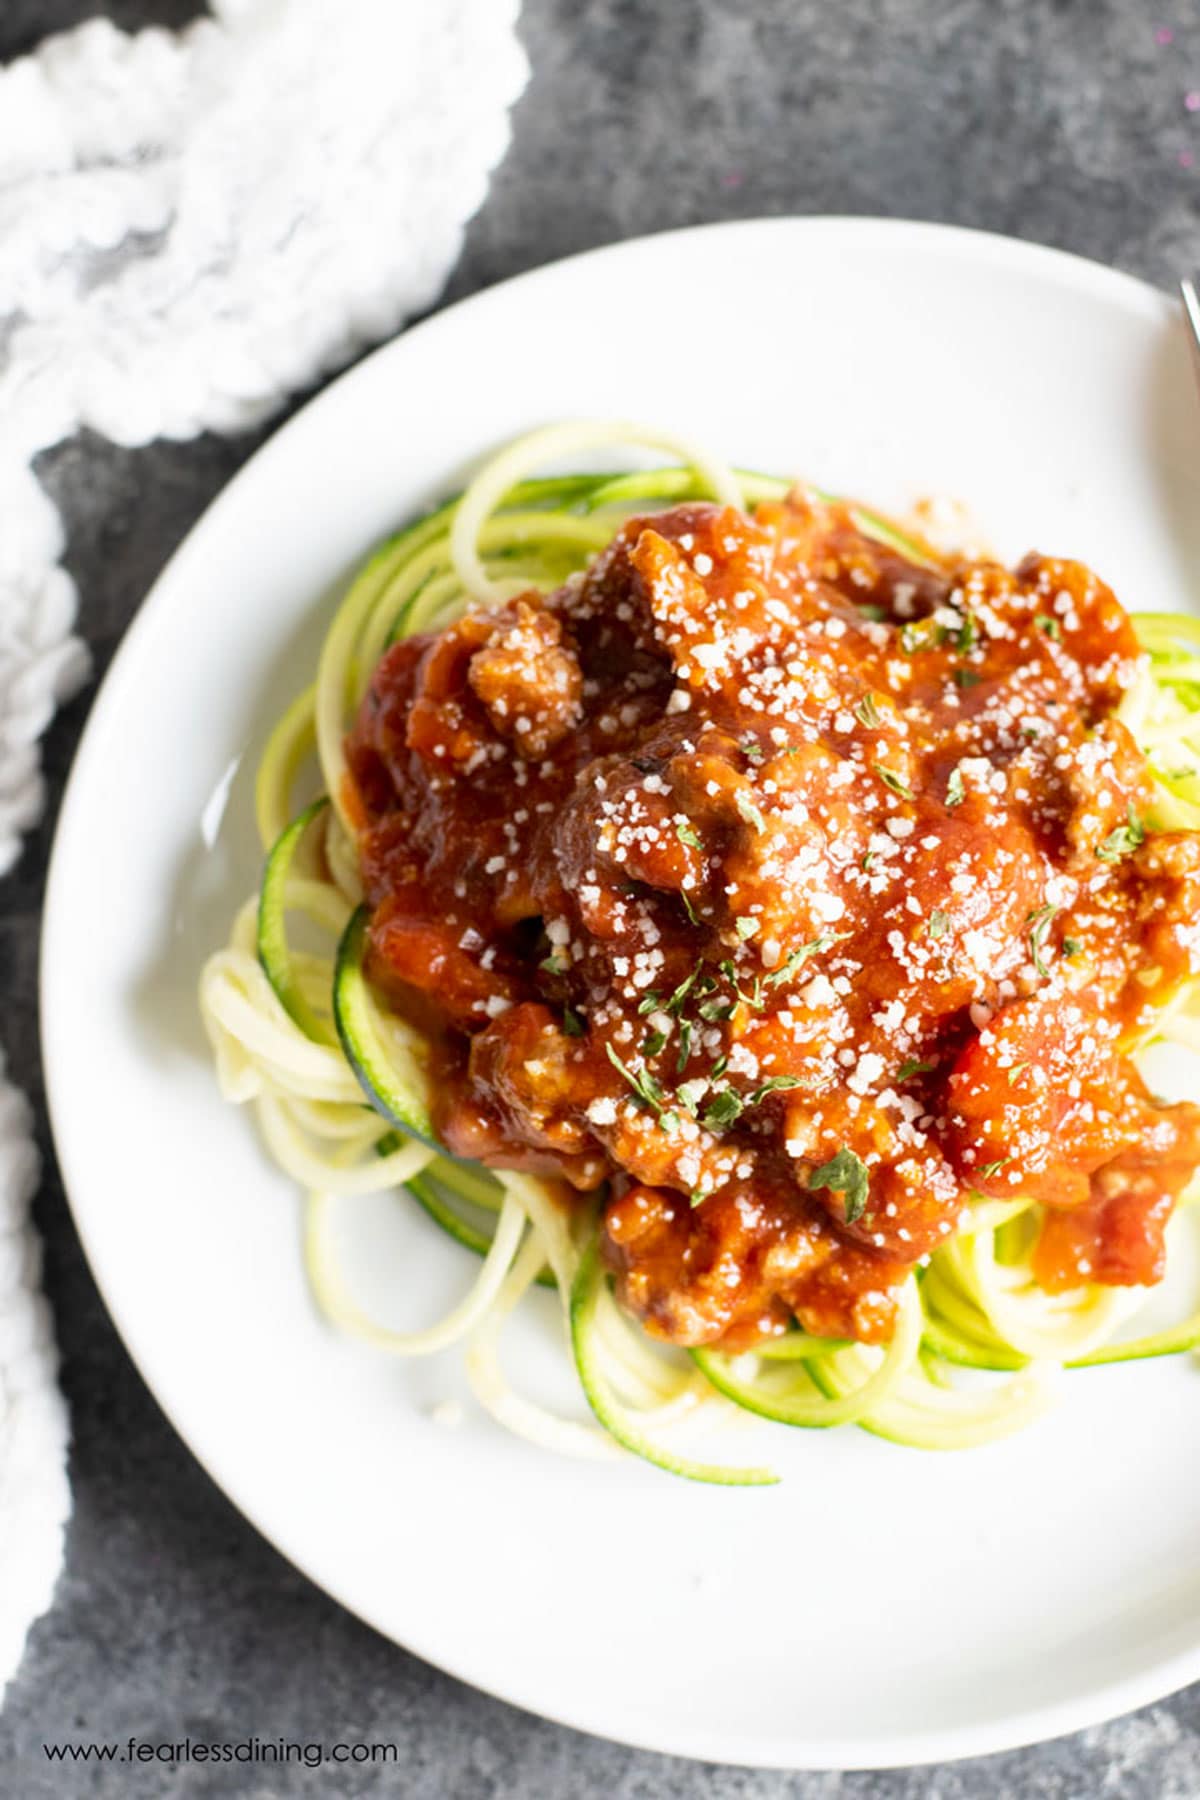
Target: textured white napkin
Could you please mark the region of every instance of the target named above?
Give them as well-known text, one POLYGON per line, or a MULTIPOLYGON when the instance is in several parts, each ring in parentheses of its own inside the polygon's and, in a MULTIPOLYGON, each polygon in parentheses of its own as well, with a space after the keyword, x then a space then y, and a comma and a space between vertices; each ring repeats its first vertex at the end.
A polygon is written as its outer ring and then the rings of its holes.
MULTIPOLYGON (((86 676, 87 652, 73 633, 76 594, 58 560, 64 544, 59 518, 30 469, 35 453, 86 425, 126 445, 252 426, 289 394, 389 333, 437 296, 509 137, 507 113, 528 75, 514 31, 518 0, 214 0, 213 13, 178 35, 151 29, 129 36, 98 20, 46 41, 36 53, 0 71, 0 826, 0 876, 11 867, 43 803, 37 742, 57 706, 86 676)), ((29 1625, 51 1601, 70 1503, 65 1467, 67 1428, 28 1206, 38 1173, 27 1104, 0 1069, 0 1694, 18 1661, 29 1625)))

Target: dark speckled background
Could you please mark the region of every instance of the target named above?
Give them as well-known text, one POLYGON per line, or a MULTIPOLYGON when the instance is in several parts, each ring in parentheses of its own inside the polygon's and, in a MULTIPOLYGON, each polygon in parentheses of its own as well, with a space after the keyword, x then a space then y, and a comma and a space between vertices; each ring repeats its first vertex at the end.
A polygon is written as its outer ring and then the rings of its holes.
MULTIPOLYGON (((1164 0, 1156 13, 1131 0, 689 0, 526 0, 522 29, 535 74, 515 117, 515 141, 449 284, 454 297, 570 251, 667 226, 767 213, 880 212, 973 224, 1070 248, 1167 284, 1200 259, 1200 115, 1186 113, 1184 93, 1200 88, 1200 9, 1195 0, 1164 0)), ((793 1776, 709 1768, 613 1747, 541 1722, 467 1690, 377 1638, 292 1571, 230 1507, 159 1415, 110 1326, 83 1262, 41 1123, 48 1170, 37 1206, 73 1418, 75 1514, 57 1604, 39 1625, 0 1718, 0 1795, 16 1800, 78 1794, 113 1800, 155 1795, 524 1796, 561 1800, 604 1793, 613 1800, 949 1799, 1021 1795, 1046 1800, 1191 1800, 1200 1794, 1200 1689, 1073 1739, 986 1761, 898 1773, 793 1776), (365 1772, 50 1767, 40 1745, 63 1738, 171 1740, 191 1736, 400 1740, 403 1763, 365 1772)), ((258 440, 155 446, 133 454, 87 436, 46 455, 41 471, 70 524, 70 558, 99 672, 168 554, 258 440)), ((13 1072, 39 1097, 34 950, 53 806, 13 877, 0 885, 0 1028, 13 1072)), ((183 22, 196 8, 181 0, 0 0, 0 59, 97 10, 124 24, 183 22)), ((56 802, 93 688, 56 720, 45 746, 56 802)))

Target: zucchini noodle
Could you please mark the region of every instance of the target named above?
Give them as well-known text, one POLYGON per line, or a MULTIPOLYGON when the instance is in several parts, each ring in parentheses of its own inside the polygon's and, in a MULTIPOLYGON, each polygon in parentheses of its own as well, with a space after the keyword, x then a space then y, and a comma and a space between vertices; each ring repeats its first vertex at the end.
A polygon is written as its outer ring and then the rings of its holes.
MULTIPOLYGON (((757 1486, 777 1479, 767 1469, 696 1461, 680 1443, 680 1429, 752 1416, 817 1430, 850 1423, 906 1446, 943 1450, 987 1443, 1022 1428, 1051 1404, 1061 1371, 1200 1348, 1200 1314, 1146 1337, 1122 1337, 1146 1292, 1093 1285, 1051 1295, 1036 1285, 1029 1260, 1042 1210, 1031 1201, 978 1202, 899 1293, 894 1338, 882 1349, 792 1331, 749 1354, 681 1353, 652 1339, 615 1303, 599 1252, 599 1208, 569 1204, 553 1182, 453 1162, 433 1137, 429 1059, 420 1036, 372 996, 361 967, 366 919, 356 858, 357 800, 347 774, 343 738, 381 656, 398 638, 442 627, 469 603, 494 604, 525 588, 550 591, 607 545, 622 518, 651 506, 709 497, 740 507, 786 494, 788 482, 726 467, 670 435, 621 424, 563 424, 530 434, 489 460, 462 494, 383 543, 351 583, 326 636, 314 685, 294 700, 271 733, 256 777, 255 813, 266 859, 261 884, 202 973, 199 998, 224 1098, 254 1108, 268 1152, 307 1194, 303 1254, 313 1297, 331 1324, 383 1351, 419 1357, 462 1343, 471 1391, 496 1422, 540 1447, 591 1458, 633 1454, 690 1480, 757 1486), (383 1191, 405 1196, 482 1264, 468 1292, 442 1320, 422 1330, 397 1331, 371 1318, 356 1300, 335 1251, 335 1217, 358 1197, 383 1191), (560 1322, 596 1422, 558 1416, 513 1388, 499 1360, 503 1325, 537 1285, 557 1290, 560 1322), (676 458, 676 466, 539 477, 537 469, 622 446, 676 458)), ((1133 617, 1145 655, 1118 714, 1145 752, 1156 782, 1153 829, 1200 828, 1200 620, 1153 614, 1133 617)), ((1200 998, 1194 981, 1157 1018, 1159 1037, 1200 1050, 1200 998)), ((855 508, 857 527, 922 562, 923 550, 894 524, 855 508)))

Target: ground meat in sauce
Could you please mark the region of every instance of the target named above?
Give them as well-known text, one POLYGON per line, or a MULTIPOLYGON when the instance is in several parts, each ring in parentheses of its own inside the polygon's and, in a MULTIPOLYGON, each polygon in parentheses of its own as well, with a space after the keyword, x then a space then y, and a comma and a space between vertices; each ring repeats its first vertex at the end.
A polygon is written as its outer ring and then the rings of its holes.
POLYGON ((890 1332, 897 1283, 953 1230, 969 1193, 1034 1196, 1047 1210, 1034 1264, 1045 1287, 1157 1280, 1166 1218, 1200 1158, 1200 1109, 1155 1104, 1127 1056, 1163 1004, 1200 966, 1200 837, 1142 831, 1151 796, 1144 759, 1114 712, 1138 657, 1131 623, 1109 590, 1081 564, 1030 555, 1013 573, 985 560, 912 561, 856 529, 850 512, 795 494, 753 516, 695 503, 627 523, 585 575, 394 646, 379 665, 349 741, 375 980, 437 1040, 437 1129, 457 1154, 560 1176, 577 1191, 609 1181, 603 1243, 623 1301, 657 1334, 680 1343, 745 1346, 791 1325, 878 1342, 890 1332), (847 1151, 867 1175, 866 1197, 809 1179, 847 1151))

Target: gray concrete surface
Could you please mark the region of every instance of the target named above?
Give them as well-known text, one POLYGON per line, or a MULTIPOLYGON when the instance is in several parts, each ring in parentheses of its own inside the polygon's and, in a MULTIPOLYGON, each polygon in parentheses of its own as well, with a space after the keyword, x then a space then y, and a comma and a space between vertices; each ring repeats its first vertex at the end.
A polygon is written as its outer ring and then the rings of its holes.
MULTIPOLYGON (((1163 0, 1155 13, 1132 0, 697 0, 526 0, 523 29, 535 76, 516 118, 515 140, 449 286, 453 297, 578 248, 665 226, 761 213, 870 211, 970 223, 1068 247, 1166 283, 1200 258, 1200 115, 1186 112, 1184 94, 1200 87, 1200 13, 1195 0, 1163 0)), ((625 1750, 560 1730, 469 1691, 387 1644, 340 1611, 264 1545, 191 1460, 135 1374, 94 1292, 68 1214, 42 1118, 47 1175, 37 1204, 73 1417, 75 1514, 58 1601, 38 1628, 0 1718, 0 1794, 18 1800, 89 1794, 103 1800, 158 1795, 514 1796, 553 1800, 604 1794, 615 1800, 781 1800, 1131 1797, 1138 1800, 1189 1800, 1200 1794, 1200 1688, 1083 1736, 980 1762, 899 1773, 803 1776, 714 1769, 625 1750), (49 1765, 42 1743, 67 1738, 174 1740, 191 1737, 399 1740, 399 1767, 333 1771, 49 1765)), ((85 628, 102 669, 157 569, 255 443, 207 441, 129 453, 88 437, 46 455, 42 476, 65 509, 85 628)), ((14 876, 0 885, 0 1030, 12 1066, 39 1099, 34 948, 53 806, 14 876)), ((123 23, 186 18, 186 0, 0 0, 0 59, 27 49, 45 31, 102 9, 123 23)), ((45 749, 56 803, 94 687, 53 724, 45 749)))

